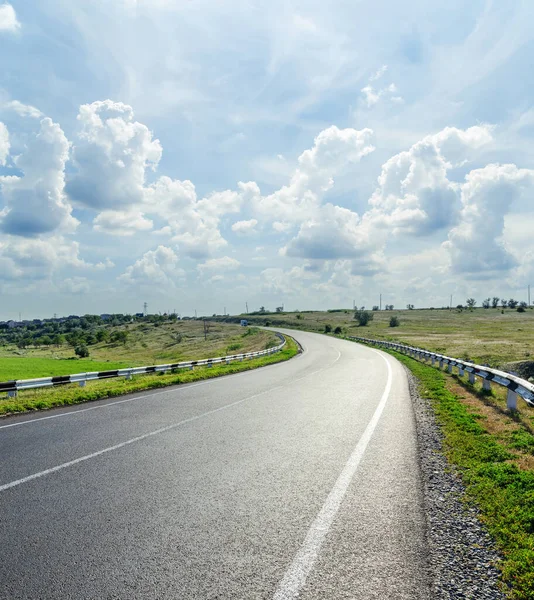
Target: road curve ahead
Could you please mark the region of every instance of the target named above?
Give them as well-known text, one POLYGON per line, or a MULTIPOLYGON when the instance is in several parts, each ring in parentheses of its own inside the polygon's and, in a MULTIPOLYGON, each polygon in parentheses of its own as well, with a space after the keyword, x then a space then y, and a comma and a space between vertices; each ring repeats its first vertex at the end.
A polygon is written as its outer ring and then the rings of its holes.
POLYGON ((312 333, 289 332, 304 346, 304 353, 291 361, 233 376, 68 409, 0 420, 0 598, 33 599, 295 599, 429 599, 424 517, 412 410, 404 370, 392 357, 357 344, 312 333))

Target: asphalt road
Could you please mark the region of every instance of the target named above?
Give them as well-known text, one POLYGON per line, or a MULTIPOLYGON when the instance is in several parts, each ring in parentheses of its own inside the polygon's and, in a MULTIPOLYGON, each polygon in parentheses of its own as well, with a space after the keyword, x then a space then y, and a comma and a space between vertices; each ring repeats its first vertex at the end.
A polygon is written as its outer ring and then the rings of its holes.
POLYGON ((292 361, 233 376, 66 409, 0 420, 0 598, 21 599, 293 599, 429 599, 425 530, 413 414, 404 370, 392 357, 353 343, 311 333, 291 332, 303 345, 305 352, 292 361))

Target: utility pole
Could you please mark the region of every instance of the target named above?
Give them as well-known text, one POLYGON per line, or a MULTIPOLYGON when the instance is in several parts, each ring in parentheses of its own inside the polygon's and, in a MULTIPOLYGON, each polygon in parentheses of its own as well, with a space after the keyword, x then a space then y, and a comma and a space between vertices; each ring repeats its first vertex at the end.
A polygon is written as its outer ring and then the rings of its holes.
POLYGON ((147 309, 148 307, 147 302, 144 302, 143 307, 143 312, 144 316, 147 316, 148 312, 147 314, 147 309))
POLYGON ((530 283, 528 286, 528 302, 529 308, 531 304, 530 293, 530 283))
POLYGON ((451 293, 450 298, 449 310, 452 310, 452 295, 451 293))
POLYGON ((224 307, 223 316, 226 316, 226 307, 224 307))
POLYGON ((382 309, 382 295, 380 292, 380 297, 379 308, 381 312, 382 309))
POLYGON ((195 308, 195 320, 197 317, 197 311, 195 308))
POLYGON ((246 302, 246 313, 247 315, 249 311, 248 310, 248 302, 246 302))

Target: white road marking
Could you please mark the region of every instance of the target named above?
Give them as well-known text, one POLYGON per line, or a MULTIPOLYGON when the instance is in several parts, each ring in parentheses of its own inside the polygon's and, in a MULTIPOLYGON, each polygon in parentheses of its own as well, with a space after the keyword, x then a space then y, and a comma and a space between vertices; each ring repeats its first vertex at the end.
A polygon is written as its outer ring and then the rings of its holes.
MULTIPOLYGON (((269 388, 259 393, 228 404, 201 414, 164 427, 130 439, 120 443, 72 460, 53 467, 7 483, 0 486, 0 493, 9 489, 67 468, 119 449, 129 445, 174 429, 186 424, 245 402, 276 390, 286 387, 285 384, 269 388)), ((290 383, 294 383, 330 368, 341 358, 341 352, 338 350, 338 356, 332 364, 328 366, 291 381, 290 383)))
MULTIPOLYGON (((171 393, 176 390, 167 389, 142 395, 106 403, 62 413, 50 415, 4 425, 0 425, 0 429, 3 429, 20 426, 42 421, 70 416, 85 412, 91 411, 131 402, 167 393, 171 393)), ((188 384, 183 384, 179 389, 181 391, 200 386, 209 384, 216 383, 219 378, 213 378, 206 381, 202 381, 198 383, 188 384)), ((234 378, 250 374, 254 369, 239 373, 222 376, 226 379, 234 378)), ((271 367, 277 366, 282 363, 275 363, 261 368, 265 369, 271 367)), ((303 353, 308 352, 305 349, 303 353)))
POLYGON ((383 394, 377 407, 362 436, 354 449, 321 509, 308 531, 304 541, 278 587, 272 600, 293 600, 298 597, 318 557, 322 545, 330 529, 353 477, 363 457, 387 402, 390 393, 392 381, 392 372, 390 362, 379 352, 372 350, 384 359, 388 369, 388 378, 383 394))

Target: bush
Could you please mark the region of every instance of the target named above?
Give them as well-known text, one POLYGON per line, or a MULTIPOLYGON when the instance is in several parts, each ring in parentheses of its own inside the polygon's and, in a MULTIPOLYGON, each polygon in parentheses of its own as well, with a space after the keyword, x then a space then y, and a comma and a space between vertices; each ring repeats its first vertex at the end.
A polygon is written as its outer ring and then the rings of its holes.
POLYGON ((89 351, 86 345, 82 344, 80 345, 75 347, 75 353, 78 357, 83 358, 87 358, 89 355, 89 351))
POLYGON ((332 326, 330 324, 326 324, 324 328, 324 332, 327 333, 331 333, 332 331, 332 326))
POLYGON ((362 309, 355 311, 354 317, 358 322, 359 326, 367 326, 370 321, 374 319, 374 314, 371 312, 366 311, 362 309))
POLYGON ((517 308, 517 312, 521 313, 525 312, 525 308, 522 306, 520 306, 517 308))
POLYGON ((338 335, 342 333, 342 328, 339 326, 337 326, 334 331, 335 332, 333 333, 338 335))
POLYGON ((400 325, 400 321, 398 317, 396 316, 392 316, 390 319, 389 323, 389 327, 397 327, 400 325))

